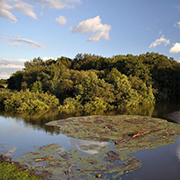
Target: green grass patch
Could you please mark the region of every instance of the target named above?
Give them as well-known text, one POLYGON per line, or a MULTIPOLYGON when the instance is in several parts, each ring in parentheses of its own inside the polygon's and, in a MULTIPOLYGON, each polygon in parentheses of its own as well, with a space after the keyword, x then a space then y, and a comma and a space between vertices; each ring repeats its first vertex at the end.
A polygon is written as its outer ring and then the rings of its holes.
POLYGON ((0 165, 0 179, 3 180, 21 180, 19 179, 24 180, 40 180, 41 178, 35 176, 30 174, 29 172, 22 170, 19 169, 14 165, 7 162, 1 162, 0 165))

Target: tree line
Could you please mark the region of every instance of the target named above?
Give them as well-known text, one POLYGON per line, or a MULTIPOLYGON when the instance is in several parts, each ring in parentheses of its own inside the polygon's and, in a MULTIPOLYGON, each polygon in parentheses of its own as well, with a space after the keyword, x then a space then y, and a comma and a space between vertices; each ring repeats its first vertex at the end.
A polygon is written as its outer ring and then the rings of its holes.
MULTIPOLYGON (((45 94, 55 103, 55 107, 58 107, 61 112, 68 112, 83 111, 89 113, 97 111, 108 111, 118 109, 135 108, 139 106, 153 106, 157 102, 166 102, 175 101, 180 99, 180 80, 180 63, 164 55, 152 52, 151 53, 147 52, 146 54, 137 55, 137 56, 131 54, 123 55, 117 55, 110 58, 89 54, 77 54, 74 59, 63 56, 55 60, 51 59, 44 61, 39 57, 25 63, 25 68, 21 71, 16 72, 7 80, 8 88, 19 96, 15 95, 16 99, 22 99, 21 94, 25 98, 19 102, 18 108, 24 101, 25 103, 29 97, 32 97, 38 94, 37 99, 41 99, 42 103, 46 101, 39 97, 45 94), (28 96, 25 95, 29 92, 28 96)), ((13 100, 12 96, 8 101, 8 95, 5 99, 1 98, 0 101, 2 109, 7 110, 10 104, 6 103, 13 100)), ((46 103, 50 108, 53 104, 49 102, 46 103)), ((34 103, 38 106, 41 106, 46 109, 43 105, 34 103)))

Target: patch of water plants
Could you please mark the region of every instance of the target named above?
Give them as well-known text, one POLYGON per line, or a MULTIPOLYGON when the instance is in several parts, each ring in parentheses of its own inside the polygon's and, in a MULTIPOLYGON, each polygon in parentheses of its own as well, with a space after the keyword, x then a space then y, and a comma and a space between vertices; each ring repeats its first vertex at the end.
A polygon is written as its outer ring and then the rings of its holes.
POLYGON ((166 145, 174 143, 174 138, 180 136, 180 125, 168 122, 168 121, 160 119, 142 116, 131 116, 119 115, 117 116, 95 116, 75 117, 47 123, 47 125, 60 127, 60 132, 70 137, 91 141, 104 142, 108 142, 106 145, 100 148, 97 143, 91 143, 88 145, 84 145, 79 149, 72 148, 74 149, 65 150, 60 144, 51 144, 39 147, 35 147, 35 151, 25 153, 16 160, 22 164, 28 166, 28 168, 39 172, 47 173, 47 178, 52 179, 92 179, 96 178, 111 179, 120 179, 121 175, 135 170, 140 168, 143 164, 137 159, 129 155, 131 152, 135 152, 139 150, 156 148, 159 146, 166 145), (91 154, 85 153, 89 150, 98 150, 98 153, 91 154))
POLYGON ((46 125, 55 126, 59 126, 61 133, 74 138, 88 140, 113 142, 116 146, 114 148, 118 151, 122 151, 124 150, 130 152, 135 152, 138 150, 148 148, 146 149, 156 148, 162 145, 166 145, 174 143, 174 137, 180 136, 180 125, 166 121, 166 120, 144 116, 122 115, 115 116, 95 116, 75 117, 47 123, 46 125))

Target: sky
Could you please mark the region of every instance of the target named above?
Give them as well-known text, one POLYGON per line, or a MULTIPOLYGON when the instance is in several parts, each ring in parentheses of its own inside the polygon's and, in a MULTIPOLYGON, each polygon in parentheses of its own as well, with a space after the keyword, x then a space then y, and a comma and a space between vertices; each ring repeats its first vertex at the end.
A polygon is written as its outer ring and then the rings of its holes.
POLYGON ((173 57, 176 61, 180 61, 180 0, 90 0, 0 0, 0 79, 8 79, 15 71, 24 69, 24 62, 32 60, 35 58, 40 57, 45 60, 51 58, 56 59, 62 56, 68 57, 73 59, 78 53, 85 53, 99 55, 106 57, 111 57, 115 55, 125 55, 129 54, 138 55, 148 52, 153 52, 166 55, 168 58, 173 57))

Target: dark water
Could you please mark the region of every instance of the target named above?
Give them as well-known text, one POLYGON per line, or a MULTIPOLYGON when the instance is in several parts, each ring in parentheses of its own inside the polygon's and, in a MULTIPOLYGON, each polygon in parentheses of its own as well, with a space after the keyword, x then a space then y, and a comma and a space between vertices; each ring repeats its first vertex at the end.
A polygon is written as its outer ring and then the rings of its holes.
MULTIPOLYGON (((19 157, 22 153, 31 151, 35 150, 35 146, 42 146, 47 144, 56 143, 60 144, 66 150, 72 148, 76 148, 80 150, 80 145, 99 144, 102 148, 108 144, 104 142, 98 142, 88 141, 66 137, 68 136, 59 133, 59 128, 45 126, 45 123, 52 120, 66 118, 73 115, 60 114, 51 114, 37 119, 33 121, 33 119, 27 117, 25 118, 5 117, 5 115, 0 115, 0 150, 4 155, 11 156, 14 158, 19 157)), ((145 150, 130 154, 135 157, 142 162, 142 167, 139 169, 129 173, 122 175, 121 179, 130 180, 157 180, 170 180, 168 179, 176 180, 180 180, 180 138, 176 138, 175 144, 165 146, 161 146, 156 149, 145 150)), ((180 110, 180 104, 174 104, 157 104, 155 108, 152 112, 152 117, 158 117, 165 118, 167 114, 176 111, 180 110)), ((98 150, 91 150, 84 153, 93 154, 98 153, 98 150)))

